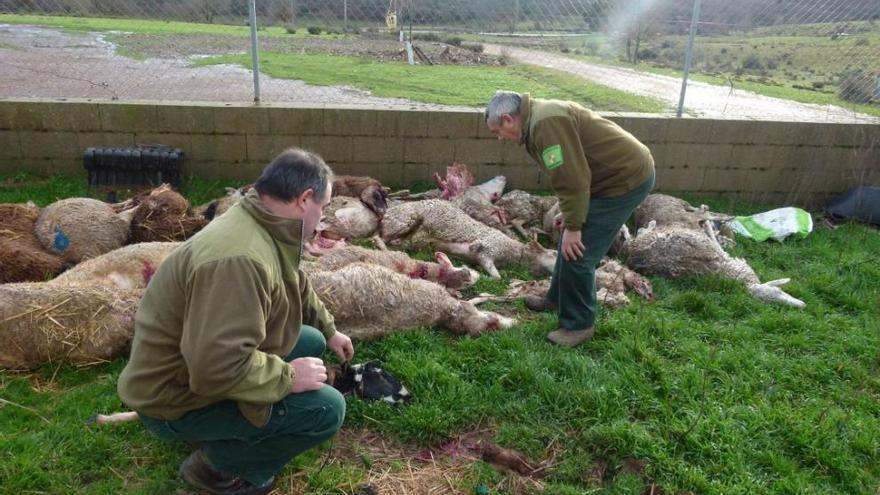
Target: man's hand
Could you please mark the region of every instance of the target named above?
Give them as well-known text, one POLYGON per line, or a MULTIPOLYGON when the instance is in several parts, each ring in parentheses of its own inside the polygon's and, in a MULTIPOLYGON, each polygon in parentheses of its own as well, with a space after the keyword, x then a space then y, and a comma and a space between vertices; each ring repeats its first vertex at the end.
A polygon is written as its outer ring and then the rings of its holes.
POLYGON ((295 373, 294 382, 291 391, 294 394, 320 389, 327 380, 326 369, 321 359, 313 357, 304 357, 295 359, 291 363, 295 373))
POLYGON ((585 247, 581 239, 581 230, 570 230, 566 228, 563 232, 561 247, 562 254, 565 260, 570 262, 579 259, 583 254, 585 247))
POLYGON ((354 350, 350 337, 337 331, 327 340, 327 347, 335 353, 343 363, 351 360, 354 354, 354 350))

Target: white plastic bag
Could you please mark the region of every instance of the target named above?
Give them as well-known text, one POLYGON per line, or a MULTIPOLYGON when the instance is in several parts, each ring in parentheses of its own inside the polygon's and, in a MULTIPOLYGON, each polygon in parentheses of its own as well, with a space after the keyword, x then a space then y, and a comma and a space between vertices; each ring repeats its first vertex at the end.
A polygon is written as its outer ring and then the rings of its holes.
POLYGON ((806 237, 813 230, 813 222, 810 214, 803 209, 792 207, 785 207, 750 216, 736 217, 728 223, 736 233, 758 241, 762 241, 771 238, 781 242, 790 235, 794 235, 800 238, 806 237))

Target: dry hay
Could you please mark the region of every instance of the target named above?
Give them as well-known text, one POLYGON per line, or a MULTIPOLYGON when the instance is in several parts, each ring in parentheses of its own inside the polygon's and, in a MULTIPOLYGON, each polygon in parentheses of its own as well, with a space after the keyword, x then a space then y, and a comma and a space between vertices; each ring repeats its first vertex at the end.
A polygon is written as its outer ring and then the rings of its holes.
POLYGON ((63 361, 81 365, 95 364, 126 354, 129 348, 134 329, 134 315, 143 291, 122 291, 95 285, 59 286, 43 283, 21 283, 0 285, 0 368, 13 369, 33 369, 46 363, 63 361))
POLYGON ((0 283, 43 281, 56 275, 64 269, 64 263, 60 256, 46 252, 34 233, 34 226, 40 213, 39 208, 32 203, 25 204, 0 204, 0 283))
POLYGON ((167 185, 167 183, 147 193, 132 199, 137 205, 134 213, 128 237, 127 243, 131 244, 143 242, 170 242, 186 240, 204 227, 208 222, 201 216, 195 215, 186 199, 167 185))
POLYGON ((42 211, 35 225, 35 234, 45 248, 50 252, 59 254, 65 261, 77 263, 100 255, 123 246, 127 237, 131 221, 132 209, 117 214, 112 205, 90 198, 70 198, 54 202, 42 211))
MULTIPOLYGON (((361 493, 375 493, 381 495, 471 495, 479 481, 475 475, 475 465, 484 457, 479 447, 470 444, 477 435, 482 436, 485 432, 467 434, 449 441, 436 449, 425 449, 421 447, 392 440, 367 430, 346 430, 341 431, 333 440, 332 448, 324 454, 315 471, 331 466, 352 468, 365 474, 359 482, 341 484, 336 487, 341 493, 354 494, 361 493)), ((517 495, 543 493, 544 487, 538 476, 533 478, 519 475, 504 468, 498 468, 507 474, 500 483, 487 487, 490 493, 505 493, 517 495)), ((315 474, 311 469, 288 476, 277 486, 273 494, 296 493, 309 493, 312 487, 307 480, 315 474)), ((535 469, 541 472, 553 465, 552 461, 544 461, 535 469)))

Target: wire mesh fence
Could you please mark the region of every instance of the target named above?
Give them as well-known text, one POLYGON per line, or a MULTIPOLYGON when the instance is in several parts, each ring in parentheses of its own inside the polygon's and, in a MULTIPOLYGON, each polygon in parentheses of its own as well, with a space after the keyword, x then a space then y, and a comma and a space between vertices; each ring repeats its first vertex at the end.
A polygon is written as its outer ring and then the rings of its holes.
MULTIPOLYGON (((260 101, 268 102, 452 105, 479 106, 499 87, 536 93, 541 96, 573 99, 600 110, 674 112, 679 103, 690 28, 694 27, 692 62, 683 109, 685 114, 721 118, 821 121, 876 121, 880 113, 880 2, 873 0, 461 0, 255 0, 260 67, 260 101)), ((248 0, 167 0, 0 0, 0 96, 46 96, 139 99, 250 101, 254 99, 248 0)))

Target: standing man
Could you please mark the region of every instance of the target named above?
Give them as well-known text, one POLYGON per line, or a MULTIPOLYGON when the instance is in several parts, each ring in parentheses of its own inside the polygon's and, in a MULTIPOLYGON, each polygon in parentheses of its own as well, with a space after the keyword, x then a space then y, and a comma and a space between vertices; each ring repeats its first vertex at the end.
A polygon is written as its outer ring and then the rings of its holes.
POLYGON ((548 334, 548 339, 559 345, 572 347, 589 340, 593 335, 598 310, 595 281, 595 269, 610 247, 620 228, 654 186, 654 161, 648 148, 629 133, 616 124, 573 102, 533 99, 527 94, 499 91, 490 101, 485 111, 486 125, 500 139, 524 144, 529 155, 550 173, 552 187, 559 198, 562 222, 564 229, 559 247, 559 253, 546 298, 534 297, 526 298, 526 306, 535 311, 558 310, 560 329, 548 334))
POLYGON ((345 403, 339 392, 324 383, 328 377, 320 356, 327 346, 343 361, 351 360, 354 352, 350 338, 336 331, 333 320, 299 268, 303 239, 312 234, 331 196, 332 171, 318 155, 298 149, 288 149, 272 161, 242 200, 167 257, 150 282, 135 317, 135 332, 130 359, 119 379, 118 391, 123 402, 138 413, 145 426, 161 439, 189 441, 201 446, 181 464, 180 476, 193 486, 214 494, 252 495, 269 493, 276 475, 289 460, 334 435, 344 421, 345 403))

